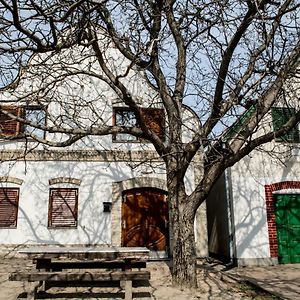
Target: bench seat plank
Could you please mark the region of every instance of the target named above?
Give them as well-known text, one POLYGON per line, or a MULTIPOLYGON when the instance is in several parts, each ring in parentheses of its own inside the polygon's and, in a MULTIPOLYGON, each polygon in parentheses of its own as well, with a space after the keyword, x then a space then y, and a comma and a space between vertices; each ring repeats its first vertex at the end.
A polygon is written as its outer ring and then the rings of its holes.
POLYGON ((10 274, 9 279, 11 281, 26 281, 30 282, 39 281, 68 281, 66 282, 75 281, 111 281, 144 280, 150 280, 150 271, 141 270, 139 271, 119 271, 97 272, 14 272, 10 274))

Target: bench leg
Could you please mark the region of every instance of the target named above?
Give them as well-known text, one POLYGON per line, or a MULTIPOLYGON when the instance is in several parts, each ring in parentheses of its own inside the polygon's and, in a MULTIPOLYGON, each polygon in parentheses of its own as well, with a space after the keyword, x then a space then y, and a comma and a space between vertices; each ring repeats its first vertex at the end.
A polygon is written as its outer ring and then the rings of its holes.
POLYGON ((27 287, 27 300, 35 300, 36 298, 37 290, 40 285, 40 282, 28 282, 27 287))
POLYGON ((45 281, 40 281, 40 283, 38 287, 38 291, 45 292, 50 288, 50 286, 49 282, 45 281))
POLYGON ((132 300, 132 281, 130 280, 131 281, 127 280, 129 281, 125 281, 125 300, 132 300))
POLYGON ((43 291, 45 292, 52 287, 51 282, 44 281, 43 287, 43 291))

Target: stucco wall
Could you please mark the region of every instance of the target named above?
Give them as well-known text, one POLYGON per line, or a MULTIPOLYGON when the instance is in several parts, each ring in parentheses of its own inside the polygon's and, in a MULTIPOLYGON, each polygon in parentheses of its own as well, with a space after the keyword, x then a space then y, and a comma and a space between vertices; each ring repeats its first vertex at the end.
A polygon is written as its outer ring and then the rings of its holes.
POLYGON ((9 182, 2 182, 1 187, 20 187, 20 192, 18 222, 16 229, 0 229, 0 244, 32 244, 36 243, 55 244, 111 244, 111 213, 103 213, 103 201, 112 201, 112 188, 113 182, 122 181, 134 177, 145 176, 145 171, 148 178, 152 176, 159 178, 164 179, 164 174, 159 172, 155 173, 155 166, 148 166, 138 167, 133 170, 126 162, 59 162, 55 161, 37 162, 31 161, 27 162, 1 163, 1 176, 9 175, 24 180, 20 186, 9 182), (51 229, 47 228, 48 216, 49 187, 79 187, 78 226, 76 229, 51 229), (78 186, 71 183, 62 183, 49 185, 49 179, 58 177, 71 177, 81 180, 81 184, 78 186))
MULTIPOLYGON (((0 228, 0 244, 4 245, 37 244, 107 244, 120 245, 121 213, 119 208, 121 201, 121 194, 123 190, 134 187, 154 187, 166 189, 165 172, 162 162, 158 160, 148 163, 140 164, 145 155, 139 153, 132 153, 132 162, 127 162, 118 157, 116 161, 112 153, 107 156, 110 160, 104 161, 100 159, 92 161, 53 161, 49 160, 41 161, 33 160, 34 156, 24 161, 2 162, 0 172, 0 187, 20 187, 19 206, 17 228, 13 229, 0 228), (78 228, 60 229, 48 228, 49 188, 74 187, 79 188, 78 211, 78 228), (113 202, 113 208, 111 213, 103 213, 103 205, 104 201, 113 202), (68 183, 57 183, 56 178, 64 178, 68 183), (72 180, 65 179, 72 178, 72 180)), ((194 189, 194 168, 190 166, 185 181, 188 194, 194 189)), ((201 240, 206 238, 204 231, 199 239, 201 245, 201 240)), ((204 220, 199 219, 196 227, 200 225, 204 220)))
POLYGON ((262 261, 271 261, 269 242, 265 193, 265 186, 276 182, 300 180, 300 165, 299 146, 293 145, 286 147, 279 143, 270 143, 263 148, 262 151, 255 151, 235 165, 231 168, 232 192, 236 245, 236 258, 241 261, 247 263, 262 261))

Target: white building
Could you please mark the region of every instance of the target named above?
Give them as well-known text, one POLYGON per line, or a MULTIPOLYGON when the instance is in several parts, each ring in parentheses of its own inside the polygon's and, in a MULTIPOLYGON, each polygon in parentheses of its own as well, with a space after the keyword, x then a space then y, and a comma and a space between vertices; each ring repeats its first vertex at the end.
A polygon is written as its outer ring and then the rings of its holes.
MULTIPOLYGON (((228 261, 232 260, 240 265, 247 265, 287 263, 300 263, 300 143, 299 125, 285 136, 265 145, 259 149, 254 151, 226 171, 219 180, 210 194, 207 204, 209 249, 210 255, 220 257, 228 261)), ((276 129, 286 122, 287 117, 299 110, 299 102, 297 98, 291 98, 290 103, 278 103, 272 110, 269 116, 262 121, 262 126, 260 130, 267 129, 272 126, 276 129)))
MULTIPOLYGON (((55 147, 57 142, 69 141, 73 135, 66 132, 59 132, 60 128, 90 130, 101 124, 131 126, 135 121, 135 116, 119 99, 118 95, 103 79, 96 61, 89 55, 88 50, 75 47, 53 55, 45 54, 33 56, 30 61, 29 67, 21 71, 15 82, 0 92, 1 108, 38 125, 39 129, 12 119, 2 112, 0 116, 0 129, 2 137, 0 141, 0 244, 2 248, 9 249, 21 245, 83 245, 146 246, 153 250, 153 255, 165 256, 169 254, 169 249, 172 238, 169 233, 166 182, 164 163, 157 155, 152 145, 127 134, 120 134, 99 136, 93 132, 67 147, 55 147), (37 138, 55 141, 47 144, 39 143, 29 138, 21 138, 24 132, 34 134, 37 138), (46 126, 54 128, 46 133, 42 128, 46 126)), ((149 125, 159 134, 165 134, 167 127, 159 97, 140 72, 131 70, 121 80, 130 91, 149 120, 149 125)), ((198 256, 207 255, 206 221, 206 208, 202 205, 199 210, 195 229, 197 238, 198 256)), ((114 67, 116 74, 125 74, 129 63, 115 49, 108 46, 105 59, 114 67)), ((184 111, 187 121, 185 139, 189 137, 189 130, 197 126, 197 118, 193 112, 185 107, 184 111)), ((187 172, 186 181, 187 191, 192 192, 197 171, 196 160, 187 172)))

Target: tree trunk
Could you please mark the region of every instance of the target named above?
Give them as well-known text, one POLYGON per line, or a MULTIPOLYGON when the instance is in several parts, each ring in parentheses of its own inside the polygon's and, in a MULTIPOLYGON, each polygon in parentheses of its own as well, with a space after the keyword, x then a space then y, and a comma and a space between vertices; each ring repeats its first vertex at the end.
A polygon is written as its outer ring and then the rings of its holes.
POLYGON ((172 244, 173 266, 172 275, 173 283, 180 286, 191 287, 197 287, 196 268, 196 255, 194 229, 194 214, 188 210, 187 196, 185 192, 184 184, 179 183, 174 180, 172 187, 169 185, 169 195, 170 221, 172 244))

